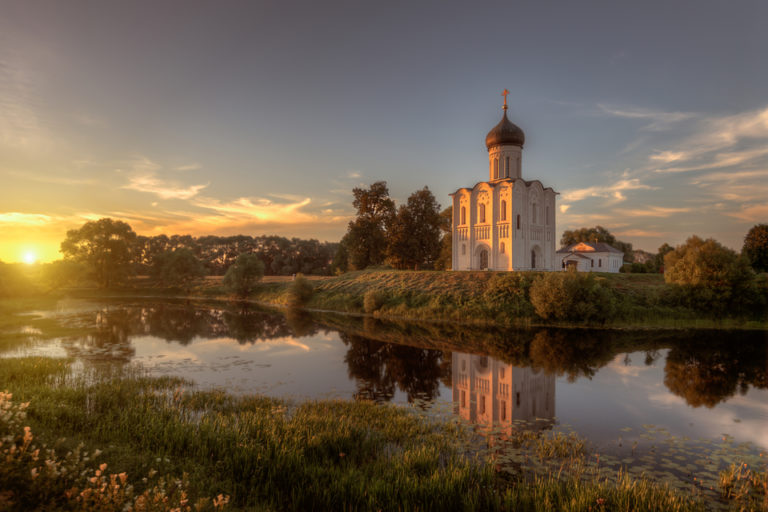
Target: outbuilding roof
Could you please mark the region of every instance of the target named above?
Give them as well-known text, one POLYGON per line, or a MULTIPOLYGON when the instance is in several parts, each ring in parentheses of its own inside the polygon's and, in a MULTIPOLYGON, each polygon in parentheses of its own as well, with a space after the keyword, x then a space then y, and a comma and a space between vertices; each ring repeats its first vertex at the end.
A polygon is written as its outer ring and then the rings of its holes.
POLYGON ((589 242, 576 242, 578 243, 571 244, 558 250, 557 253, 612 253, 617 253, 622 254, 624 252, 608 244, 600 242, 591 243, 589 242))

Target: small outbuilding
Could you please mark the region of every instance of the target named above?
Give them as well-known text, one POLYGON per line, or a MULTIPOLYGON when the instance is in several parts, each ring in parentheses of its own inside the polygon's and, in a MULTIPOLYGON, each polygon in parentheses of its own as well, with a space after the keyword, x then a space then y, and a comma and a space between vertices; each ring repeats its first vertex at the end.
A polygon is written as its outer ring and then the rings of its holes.
POLYGON ((581 272, 611 272, 618 273, 623 263, 623 259, 624 253, 618 249, 605 243, 598 243, 579 242, 560 249, 556 253, 560 270, 566 270, 572 267, 581 272))

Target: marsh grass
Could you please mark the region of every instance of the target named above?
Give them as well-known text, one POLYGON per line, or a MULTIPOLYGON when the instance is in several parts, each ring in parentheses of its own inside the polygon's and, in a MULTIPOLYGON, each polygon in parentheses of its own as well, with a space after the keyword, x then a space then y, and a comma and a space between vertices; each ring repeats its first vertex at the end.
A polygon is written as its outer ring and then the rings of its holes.
MULTIPOLYGON (((466 424, 439 418, 426 410, 338 400, 294 402, 257 396, 233 396, 221 391, 193 391, 184 380, 173 378, 148 378, 135 368, 101 377, 96 371, 73 374, 67 361, 39 358, 0 360, 0 382, 14 393, 14 399, 30 403, 25 421, 41 439, 45 439, 61 453, 103 451, 97 460, 90 462, 88 477, 109 484, 115 475, 126 474, 134 498, 179 481, 187 504, 208 496, 229 496, 233 508, 280 510, 705 510, 704 494, 660 483, 647 475, 631 473, 624 467, 591 460, 594 454, 578 435, 565 432, 533 432, 520 429, 479 433, 466 424), (111 473, 95 474, 97 464, 107 464, 111 473), (476 449, 478 441, 486 443, 486 449, 476 449), (157 476, 144 482, 143 474, 157 476)), ((759 497, 759 479, 735 473, 722 483, 722 504, 745 503, 744 482, 749 482, 752 495, 759 497)), ((26 490, 13 489, 18 498, 26 490)))

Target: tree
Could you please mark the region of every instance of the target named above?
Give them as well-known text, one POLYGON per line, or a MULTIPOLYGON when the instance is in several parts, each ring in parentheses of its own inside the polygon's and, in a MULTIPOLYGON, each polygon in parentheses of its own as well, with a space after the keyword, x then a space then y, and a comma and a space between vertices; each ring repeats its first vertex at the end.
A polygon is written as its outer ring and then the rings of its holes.
POLYGON ((380 181, 371 185, 369 189, 353 188, 354 198, 353 205, 357 210, 357 216, 349 225, 346 237, 347 241, 348 260, 351 267, 355 269, 362 269, 368 266, 383 263, 386 255, 387 244, 386 227, 390 224, 395 212, 394 201, 390 198, 386 182, 380 181))
POLYGON ((401 205, 397 213, 393 218, 387 230, 388 240, 387 254, 389 259, 396 268, 432 268, 439 255, 440 247, 440 230, 441 220, 439 206, 430 190, 426 187, 413 193, 408 199, 406 205, 401 205))
POLYGON ((768 224, 760 224, 752 227, 747 234, 745 238, 742 253, 747 259, 752 267, 757 272, 768 272, 768 224))
POLYGON ((100 287, 108 288, 121 282, 132 273, 132 264, 133 246, 136 241, 136 234, 127 223, 109 218, 103 218, 96 221, 88 221, 79 229, 68 230, 65 240, 61 244, 61 251, 67 260, 71 260, 84 263, 100 287))
POLYGON ((241 298, 245 298, 254 290, 264 274, 264 265, 258 255, 251 253, 238 256, 235 262, 227 271, 224 277, 223 282, 224 286, 232 291, 241 298))
POLYGON ((203 265, 190 249, 184 248, 180 248, 173 251, 167 251, 155 256, 152 270, 152 274, 155 279, 167 286, 181 287, 187 290, 191 284, 205 274, 205 270, 203 265))
POLYGON ((624 253, 624 261, 632 263, 634 259, 632 244, 618 240, 606 229, 599 225, 592 228, 583 228, 576 230, 568 230, 564 231, 560 242, 562 246, 567 246, 574 243, 583 242, 593 243, 598 242, 605 243, 620 250, 624 253))
POLYGON ((452 205, 440 212, 441 223, 440 228, 443 233, 440 244, 440 252, 438 258, 435 263, 435 270, 448 270, 452 269, 452 205))
POLYGON ((694 235, 687 240, 685 244, 679 246, 664 257, 665 281, 682 287, 692 306, 709 309, 713 314, 724 311, 727 306, 736 306, 754 295, 753 286, 753 274, 746 261, 732 250, 723 246, 712 238, 704 240, 694 235))
POLYGON ((657 272, 664 273, 664 259, 666 255, 675 249, 666 242, 659 247, 656 255, 654 261, 657 272))

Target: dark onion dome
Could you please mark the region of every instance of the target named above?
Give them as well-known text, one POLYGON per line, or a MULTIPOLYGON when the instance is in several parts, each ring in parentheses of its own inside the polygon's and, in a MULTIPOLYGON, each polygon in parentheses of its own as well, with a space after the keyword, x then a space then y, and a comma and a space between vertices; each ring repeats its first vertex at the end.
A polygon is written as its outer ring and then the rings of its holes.
POLYGON ((486 137, 486 146, 489 151, 493 147, 501 145, 514 145, 522 147, 525 141, 525 135, 521 128, 509 121, 507 117, 506 107, 502 120, 490 131, 486 137))

